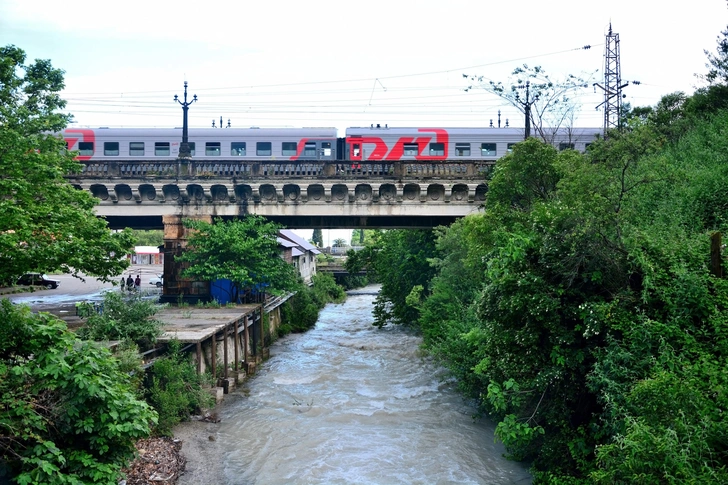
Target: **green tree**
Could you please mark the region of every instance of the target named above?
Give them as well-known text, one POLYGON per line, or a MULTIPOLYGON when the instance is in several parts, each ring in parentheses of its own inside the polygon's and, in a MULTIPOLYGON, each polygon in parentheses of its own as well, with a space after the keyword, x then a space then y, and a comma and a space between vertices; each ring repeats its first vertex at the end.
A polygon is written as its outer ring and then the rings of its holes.
POLYGON ((191 264, 184 272, 184 276, 204 281, 213 281, 226 278, 232 282, 231 301, 238 301, 242 294, 254 290, 263 291, 275 294, 295 289, 299 283, 299 278, 293 267, 282 259, 277 241, 277 232, 282 226, 266 221, 262 216, 249 215, 241 219, 231 221, 215 220, 213 224, 196 220, 184 220, 184 226, 194 231, 190 235, 186 251, 176 260, 191 264))
POLYGON ((710 84, 724 84, 728 83, 728 28, 717 37, 717 49, 716 54, 704 49, 704 52, 708 59, 706 66, 708 69, 708 73, 704 75, 698 75, 698 77, 705 80, 710 84))
POLYGON ((345 247, 347 244, 346 240, 343 238, 338 238, 333 241, 333 247, 345 247))
POLYGON ((118 362, 103 346, 79 340, 57 317, 45 313, 33 314, 27 306, 14 305, 7 298, 0 301, 0 386, 0 462, 4 461, 18 484, 50 484, 118 483, 121 470, 134 457, 136 440, 149 436, 151 425, 157 421, 156 413, 144 402, 136 398, 129 375, 120 371, 118 362))
POLYGON ((322 230, 321 228, 317 228, 313 230, 312 242, 315 246, 319 247, 323 247, 323 239, 322 230))
POLYGON ((352 231, 351 246, 361 246, 373 244, 375 236, 381 230, 370 229, 355 229, 352 231))
POLYGON ((376 234, 376 243, 357 252, 350 251, 347 256, 346 269, 351 274, 359 273, 363 267, 375 273, 382 286, 381 290, 375 301, 375 326, 382 327, 390 323, 417 326, 419 314, 418 299, 429 294, 429 282, 435 272, 429 261, 435 254, 435 233, 430 230, 394 230, 376 234))
POLYGON ((643 116, 630 121, 630 129, 593 144, 585 157, 572 151, 558 152, 533 140, 517 145, 512 154, 500 160, 490 184, 485 213, 469 217, 438 233, 436 257, 430 258, 438 272, 419 307, 426 346, 453 371, 462 389, 478 399, 482 410, 498 420, 496 433, 513 457, 533 460, 534 483, 725 483, 728 426, 722 415, 727 403, 728 285, 709 272, 709 233, 728 231, 728 197, 723 187, 728 186, 728 142, 724 135, 728 112, 714 111, 704 118, 692 98, 669 96, 643 116))
POLYGON ((142 246, 160 246, 164 244, 163 231, 161 230, 131 230, 132 233, 136 240, 136 244, 142 246))
POLYGON ((14 46, 0 47, 0 281, 8 281, 28 271, 82 273, 106 280, 121 273, 128 263, 121 258, 131 247, 134 241, 128 232, 110 233, 105 220, 95 217, 93 209, 96 201, 88 192, 75 189, 64 177, 80 170, 81 166, 74 160, 74 154, 67 151, 63 139, 53 133, 63 130, 71 116, 59 112, 66 105, 58 94, 64 86, 63 71, 53 68, 49 60, 37 60, 31 64, 25 64, 25 52, 14 46))

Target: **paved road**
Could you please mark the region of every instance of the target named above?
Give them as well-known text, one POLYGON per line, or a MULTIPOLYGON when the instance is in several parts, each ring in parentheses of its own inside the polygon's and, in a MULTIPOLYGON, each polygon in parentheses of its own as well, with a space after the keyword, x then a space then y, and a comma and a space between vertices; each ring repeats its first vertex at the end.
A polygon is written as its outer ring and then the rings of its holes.
MULTIPOLYGON (((75 314, 75 303, 81 301, 99 301, 103 299, 103 293, 107 291, 119 291, 118 283, 122 276, 114 279, 115 284, 110 282, 106 283, 91 277, 85 277, 83 281, 68 275, 49 275, 50 278, 59 280, 60 284, 57 289, 45 290, 38 290, 31 293, 24 293, 3 295, 16 303, 29 304, 34 311, 47 311, 62 316, 75 314)), ((161 273, 163 269, 161 265, 134 265, 124 273, 124 277, 130 274, 134 277, 139 274, 142 279, 142 289, 150 291, 162 291, 149 284, 149 279, 161 273)))

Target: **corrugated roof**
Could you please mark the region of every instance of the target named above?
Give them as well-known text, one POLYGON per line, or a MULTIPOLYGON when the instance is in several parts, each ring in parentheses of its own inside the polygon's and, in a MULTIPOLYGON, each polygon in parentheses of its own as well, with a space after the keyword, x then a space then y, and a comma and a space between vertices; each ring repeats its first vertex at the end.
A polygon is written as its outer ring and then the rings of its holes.
POLYGON ((313 245, 293 232, 292 230, 286 229, 279 230, 279 235, 284 238, 296 243, 300 247, 313 253, 314 254, 320 254, 320 251, 313 245))
POLYGON ((297 246, 297 244, 296 243, 289 240, 281 237, 277 237, 277 240, 278 244, 282 246, 287 248, 291 248, 297 246))

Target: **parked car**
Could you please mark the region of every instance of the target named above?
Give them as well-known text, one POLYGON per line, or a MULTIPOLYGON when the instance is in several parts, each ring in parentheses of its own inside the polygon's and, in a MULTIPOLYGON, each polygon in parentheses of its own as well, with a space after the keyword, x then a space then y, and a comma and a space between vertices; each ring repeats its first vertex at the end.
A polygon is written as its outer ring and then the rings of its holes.
POLYGON ((163 274, 159 274, 154 277, 150 278, 149 284, 154 285, 158 288, 161 288, 163 285, 163 274))
POLYGON ((17 282, 18 285, 42 286, 48 289, 56 289, 60 284, 60 280, 55 280, 48 278, 45 274, 35 273, 27 273, 20 277, 17 282))

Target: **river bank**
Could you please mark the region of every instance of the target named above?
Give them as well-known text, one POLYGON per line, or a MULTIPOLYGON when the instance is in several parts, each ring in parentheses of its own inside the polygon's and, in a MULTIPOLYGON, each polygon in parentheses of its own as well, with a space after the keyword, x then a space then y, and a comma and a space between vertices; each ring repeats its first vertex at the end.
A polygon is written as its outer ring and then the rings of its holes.
POLYGON ((221 484, 225 483, 222 457, 223 451, 219 447, 216 436, 219 429, 227 424, 216 417, 223 414, 227 407, 232 406, 245 397, 242 393, 235 391, 226 395, 224 399, 211 413, 216 419, 206 420, 194 418, 175 427, 173 431, 174 438, 181 441, 180 453, 186 461, 184 472, 180 475, 177 485, 198 485, 221 484))
POLYGON ((193 416, 187 421, 181 423, 174 427, 172 438, 158 437, 141 440, 137 443, 138 456, 124 471, 126 478, 124 485, 145 485, 151 483, 159 485, 204 485, 225 483, 222 461, 222 451, 217 442, 216 436, 220 427, 226 424, 217 417, 228 407, 246 397, 239 392, 231 392, 226 398, 205 416, 193 416))

